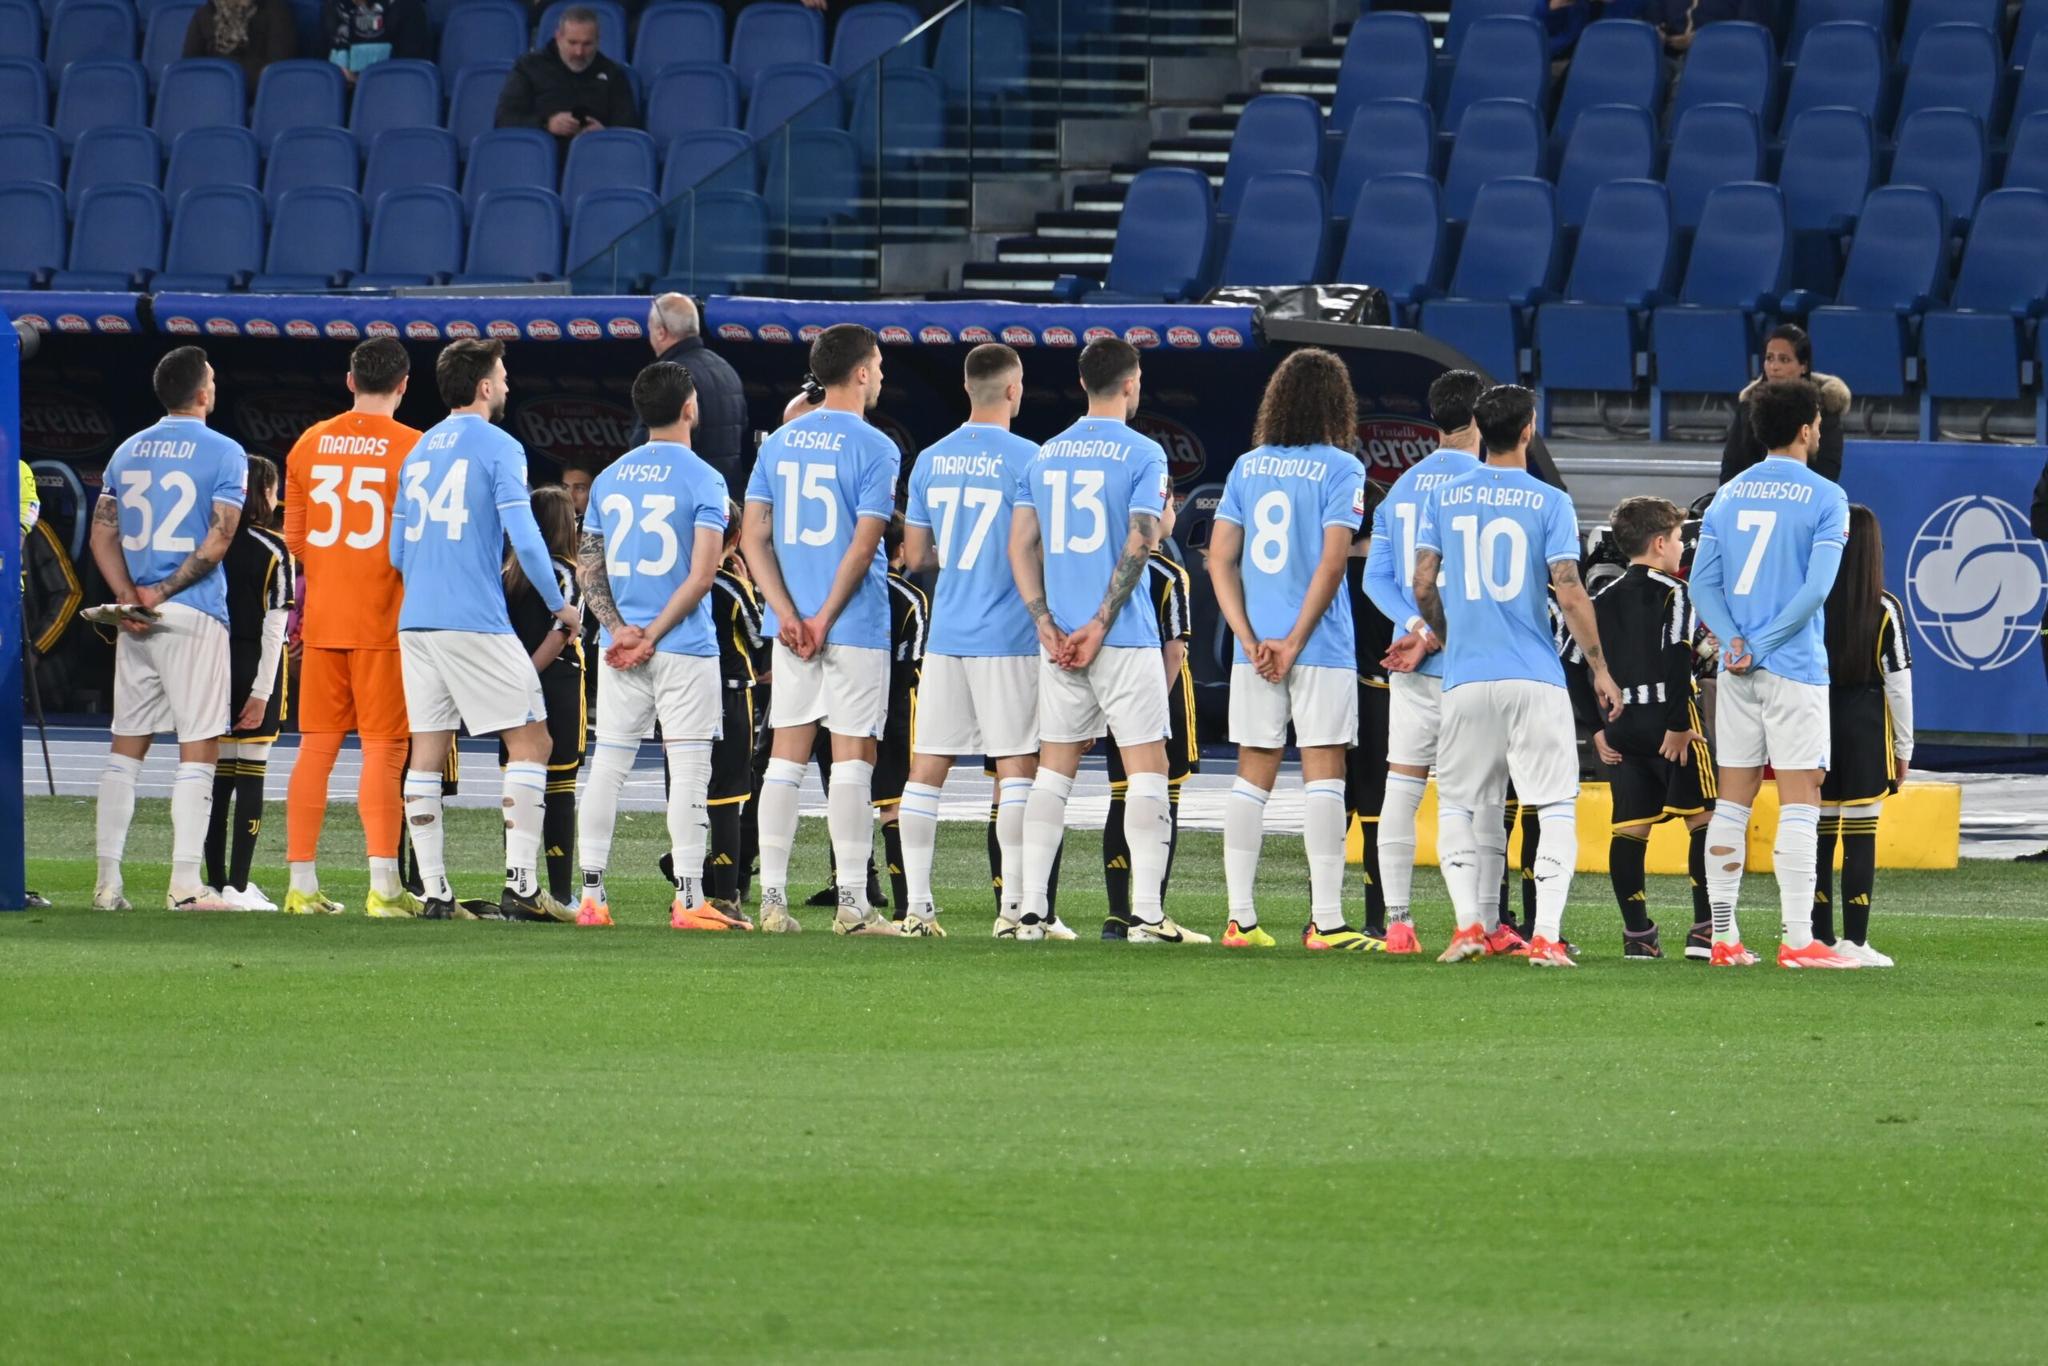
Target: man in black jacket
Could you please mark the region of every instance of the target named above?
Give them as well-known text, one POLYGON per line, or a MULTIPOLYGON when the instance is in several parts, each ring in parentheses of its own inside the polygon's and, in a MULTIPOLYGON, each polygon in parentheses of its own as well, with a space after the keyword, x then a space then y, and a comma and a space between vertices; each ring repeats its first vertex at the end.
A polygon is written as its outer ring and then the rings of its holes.
POLYGON ((579 6, 563 11, 551 43, 518 59, 506 80, 496 109, 495 126, 541 128, 555 136, 563 150, 575 136, 609 127, 631 128, 640 125, 628 77, 621 66, 598 51, 598 20, 595 12, 579 6))
MULTIPOLYGON (((699 314, 693 302, 685 294, 669 293, 657 297, 650 310, 647 336, 658 360, 679 363, 689 371, 695 384, 701 419, 693 434, 693 451, 722 474, 735 501, 743 498, 747 464, 749 417, 742 382, 730 363, 704 345, 699 314)), ((647 432, 636 422, 628 443, 629 449, 645 443, 647 432)))

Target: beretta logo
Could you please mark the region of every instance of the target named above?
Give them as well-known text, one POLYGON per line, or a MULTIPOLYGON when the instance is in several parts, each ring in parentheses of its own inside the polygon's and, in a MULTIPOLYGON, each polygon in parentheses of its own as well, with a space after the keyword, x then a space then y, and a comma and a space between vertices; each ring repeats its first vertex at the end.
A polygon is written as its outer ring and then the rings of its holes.
POLYGON ((306 428, 333 415, 332 402, 316 390, 274 389, 257 391, 239 398, 233 407, 234 424, 245 443, 278 456, 286 455, 306 428))
POLYGON ((797 335, 800 342, 808 344, 814 341, 825 329, 819 324, 805 324, 799 328, 797 335))
POLYGON ((953 335, 946 327, 935 325, 925 325, 918 333, 918 342, 928 345, 951 345, 954 340, 953 335))
POLYGON ((288 337, 300 339, 309 339, 317 337, 319 333, 314 324, 309 321, 301 319, 291 319, 286 322, 284 328, 285 333, 288 337))
POLYGON ((603 335, 603 331, 594 319, 584 318, 578 318, 568 321, 567 330, 570 337, 577 340, 591 341, 600 340, 603 335))
POLYGON ((267 338, 275 338, 279 336, 279 329, 276 324, 266 319, 253 318, 245 321, 244 330, 250 337, 267 338))
POLYGON ((880 343, 888 345, 909 345, 912 341, 912 336, 908 328, 900 325, 888 325, 879 330, 878 336, 880 343))
POLYGON ((1358 431, 1361 457, 1366 465, 1369 477, 1383 483, 1390 483, 1406 470, 1436 450, 1441 442, 1441 430, 1426 422, 1390 417, 1370 417, 1360 420, 1358 431))
POLYGON ((82 395, 63 389, 39 385, 24 388, 20 414, 22 444, 26 451, 39 456, 54 457, 89 455, 111 447, 115 440, 110 413, 98 403, 82 395))
POLYGON ((323 330, 330 339, 355 339, 359 335, 357 326, 352 322, 344 319, 335 319, 326 323, 323 330))
POLYGON ((536 318, 529 321, 525 328, 528 337, 535 340, 559 340, 561 336, 561 328, 552 319, 536 318))
POLYGON ((722 323, 718 329, 718 335, 722 340, 743 341, 752 341, 752 333, 745 325, 734 323, 722 323))
POLYGON ((399 330, 397 326, 389 321, 379 320, 372 320, 365 325, 364 332, 365 336, 371 338, 395 338, 399 336, 399 330))
POLYGON ((607 330, 614 339, 640 339, 643 335, 643 329, 638 322, 630 318, 614 317, 607 322, 607 330))
POLYGON ((205 330, 208 335, 219 336, 236 336, 240 334, 240 329, 234 321, 221 317, 208 318, 205 324, 205 330))
POLYGON ((971 344, 985 344, 991 342, 995 339, 990 329, 977 325, 968 325, 960 329, 959 338, 962 343, 971 344))
POLYGON ((1084 344, 1107 338, 1115 338, 1119 335, 1114 329, 1098 325, 1087 328, 1081 335, 1081 339, 1084 344))
POLYGON ((66 313, 58 316, 56 320, 57 331, 67 333, 83 333, 90 330, 90 325, 87 319, 81 315, 73 313, 66 313))
POLYGON ((1237 329, 1225 326, 1210 328, 1206 336, 1210 346, 1220 349, 1237 349, 1243 346, 1243 338, 1237 329))
MULTIPOLYGON (((24 313, 17 315, 17 320, 27 324, 40 333, 46 333, 51 330, 49 321, 43 315, 36 313, 24 313)), ((196 331, 189 319, 183 319, 188 329, 196 331)), ((177 331, 167 324, 167 330, 177 331)))
POLYGON ((452 320, 445 325, 445 334, 450 340, 463 339, 477 339, 480 335, 480 330, 475 323, 465 320, 452 320))
MULTIPOLYGON (((1033 346, 1037 339, 1036 333, 1030 327, 1019 325, 1006 325, 1001 330, 1001 340, 1014 348, 1027 348, 1033 346)), ((1066 328, 1050 328, 1046 330, 1045 341, 1047 345, 1072 345, 1072 333, 1066 328), (1064 341, 1056 339, 1062 334, 1066 337, 1064 341)))
POLYGON ((792 336, 787 326, 776 323, 763 323, 758 330, 760 340, 764 342, 785 344, 791 342, 792 336))
POLYGON ((201 330, 194 319, 181 315, 175 315, 161 320, 164 330, 168 333, 176 335, 195 335, 201 330))
POLYGON ((1181 484, 1200 477, 1206 465, 1206 456, 1203 444, 1191 431, 1177 422, 1150 412, 1141 412, 1133 419, 1132 427, 1162 445, 1167 458, 1169 475, 1175 484, 1181 484))
POLYGON ((516 409, 515 428, 527 447, 560 463, 575 461, 604 462, 626 448, 634 416, 622 407, 602 400, 553 394, 527 403, 516 409))
POLYGON ((434 340, 441 334, 434 323, 424 320, 416 320, 406 323, 405 334, 409 339, 424 340, 434 340))
POLYGON ((511 340, 517 339, 520 334, 517 325, 507 320, 492 320, 485 325, 485 333, 490 339, 511 340))
POLYGON ((1176 325, 1169 328, 1166 335, 1167 343, 1172 347, 1182 349, 1192 349, 1200 347, 1202 343, 1201 334, 1194 328, 1176 325))
POLYGON ((1134 347, 1141 349, 1157 348, 1160 341, 1158 333, 1150 326, 1136 325, 1125 330, 1124 340, 1134 347))
POLYGON ((119 315, 110 313, 99 315, 95 324, 101 332, 109 334, 128 334, 132 329, 127 319, 119 315))

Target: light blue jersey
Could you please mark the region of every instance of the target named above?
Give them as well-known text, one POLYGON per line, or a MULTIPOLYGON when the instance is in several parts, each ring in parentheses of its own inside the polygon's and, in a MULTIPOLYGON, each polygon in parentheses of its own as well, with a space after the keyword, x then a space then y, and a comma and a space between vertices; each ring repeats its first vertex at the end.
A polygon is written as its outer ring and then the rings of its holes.
MULTIPOLYGON (((585 533, 601 537, 607 577, 619 614, 629 624, 644 627, 653 622, 693 571, 695 531, 708 528, 723 535, 728 525, 727 490, 723 477, 681 443, 651 442, 621 456, 593 480, 584 521, 585 533)), ((707 592, 694 610, 655 645, 658 653, 716 657, 720 653, 712 616, 711 594, 707 592)), ((602 644, 613 643, 609 628, 602 630, 602 644)))
MULTIPOLYGON (((1058 629, 1070 632, 1085 624, 1098 611, 1129 533, 1129 518, 1134 512, 1161 515, 1171 486, 1164 453, 1159 444, 1114 418, 1086 417, 1041 447, 1036 457, 1026 463, 1012 493, 1012 506, 1028 502, 1037 513, 1043 550, 1047 603, 1058 629)), ((1162 645, 1156 615, 1142 604, 1134 611, 1129 598, 1104 636, 1105 646, 1158 649, 1162 645)))
POLYGON ((1035 627, 1017 591, 1007 553, 1011 520, 1010 493, 1019 472, 1037 454, 1037 445, 998 426, 968 422, 920 454, 909 479, 905 523, 932 530, 940 568, 927 647, 929 653, 966 657, 1034 656, 1039 649, 1035 627))
POLYGON ((1823 607, 1848 537, 1848 501, 1842 488, 1793 458, 1772 455, 1721 487, 1704 518, 1691 579, 1699 614, 1724 645, 1739 636, 1754 655, 1756 668, 1796 681, 1823 685, 1829 682, 1823 607))
MULTIPOLYGON (((1367 596, 1393 623, 1396 636, 1403 635, 1418 612, 1413 587, 1414 558, 1423 505, 1431 492, 1457 477, 1479 467, 1479 459, 1470 452, 1441 447, 1400 475, 1375 511, 1372 526, 1371 545, 1363 580, 1367 596)), ((1445 668, 1442 652, 1426 656, 1416 673, 1440 678, 1445 668)))
POLYGON ((550 558, 531 511, 524 449, 516 439, 480 416, 455 413, 425 432, 402 464, 390 538, 391 561, 404 578, 399 630, 451 630, 512 635, 502 581, 502 550, 509 537, 529 581, 551 611, 561 608, 562 598, 550 558))
MULTIPOLYGON (((771 509, 773 544, 782 579, 796 609, 809 617, 823 607, 841 563, 852 545, 857 518, 891 518, 900 453, 893 440, 855 414, 820 407, 785 424, 763 442, 748 484, 745 501, 765 504, 771 509)), ((826 643, 887 650, 891 644, 886 553, 879 542, 869 571, 827 634, 826 643)), ((781 627, 773 610, 764 608, 764 634, 773 637, 781 627)))
MULTIPOLYGON (((1255 635, 1262 640, 1285 637, 1293 628, 1322 555, 1324 532, 1334 526, 1355 534, 1364 510, 1364 468, 1354 455, 1327 445, 1298 447, 1261 446, 1238 458, 1229 475, 1215 518, 1243 527, 1245 539, 1240 565, 1246 608, 1255 635)), ((1350 601, 1340 587, 1296 661, 1298 665, 1354 670, 1356 662, 1350 601)), ((1241 664, 1250 662, 1238 646, 1235 657, 1241 664)))
POLYGON ((1422 508, 1416 548, 1438 552, 1442 565, 1438 586, 1445 619, 1443 687, 1448 691, 1468 682, 1526 680, 1566 686, 1550 612, 1550 566, 1561 561, 1576 564, 1580 554, 1575 511, 1568 495, 1521 470, 1488 465, 1474 469, 1433 490, 1422 508))
MULTIPOLYGON (((238 443, 195 418, 167 417, 123 443, 108 462, 102 475, 104 495, 118 500, 122 552, 131 579, 138 586, 158 584, 175 572, 207 537, 215 503, 243 506, 248 459, 238 443)), ((218 565, 174 599, 228 625, 225 575, 218 565)))

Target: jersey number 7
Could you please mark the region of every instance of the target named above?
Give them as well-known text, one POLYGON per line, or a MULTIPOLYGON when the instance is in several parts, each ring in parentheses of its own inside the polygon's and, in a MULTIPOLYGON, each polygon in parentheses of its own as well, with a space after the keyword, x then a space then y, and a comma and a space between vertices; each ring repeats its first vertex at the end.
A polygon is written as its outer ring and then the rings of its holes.
POLYGON ((1737 514, 1736 525, 1739 532, 1757 531, 1732 592, 1737 595, 1747 595, 1752 591, 1779 514, 1772 510, 1743 510, 1737 514))

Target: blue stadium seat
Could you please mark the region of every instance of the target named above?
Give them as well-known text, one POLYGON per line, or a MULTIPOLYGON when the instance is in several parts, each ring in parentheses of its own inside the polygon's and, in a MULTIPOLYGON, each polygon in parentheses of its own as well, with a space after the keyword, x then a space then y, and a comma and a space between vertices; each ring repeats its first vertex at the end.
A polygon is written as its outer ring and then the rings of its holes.
POLYGON ((563 12, 573 7, 587 8, 597 15, 599 34, 599 49, 602 54, 622 64, 627 62, 630 51, 628 37, 630 25, 625 9, 614 0, 553 0, 542 13, 534 31, 533 43, 536 48, 552 42, 563 12))
POLYGON ((1331 204, 1338 217, 1348 213, 1366 182, 1385 175, 1416 174, 1434 177, 1437 140, 1434 119, 1427 104, 1412 98, 1362 101, 1355 107, 1336 165, 1331 204))
POLYGON ((653 190, 656 183, 657 167, 655 141, 638 129, 606 129, 581 135, 572 141, 561 179, 561 198, 570 213, 587 190, 610 186, 653 190))
MULTIPOLYGON (((1784 307, 1794 314, 1811 310, 1806 324, 1816 352, 1826 357, 1827 368, 1859 395, 1893 397, 1907 393, 1909 363, 1918 355, 1914 337, 1919 315, 1939 298, 1950 226, 1938 194, 1918 186, 1887 186, 1873 191, 1866 201, 1847 258, 1840 287, 1832 301, 1807 290, 1788 295, 1784 307)), ((1945 26, 1939 26, 1922 39, 1922 56, 1945 26)))
POLYGON ((265 219, 263 198, 251 187, 214 185, 191 190, 176 207, 163 270, 151 284, 158 291, 220 293, 243 287, 262 267, 265 248, 265 219))
POLYGON ((936 74, 922 68, 908 66, 883 73, 879 81, 872 70, 856 82, 857 88, 847 126, 859 149, 863 164, 873 164, 878 154, 899 159, 944 148, 950 140, 944 85, 936 74))
POLYGON ((50 277, 52 290, 121 291, 143 288, 162 266, 166 235, 165 208, 161 194, 153 186, 136 184, 102 185, 86 194, 74 219, 67 267, 50 277))
POLYGON ((1439 187, 1429 176, 1409 173, 1385 175, 1365 182, 1351 207, 1349 228, 1333 278, 1342 282, 1370 282, 1386 294, 1395 325, 1412 325, 1418 302, 1441 291, 1447 256, 1439 187))
POLYGON ((189 129, 222 126, 241 127, 249 104, 243 72, 238 63, 216 58, 178 60, 164 70, 158 87, 153 128, 168 146, 189 129))
POLYGON ((366 152, 372 148, 381 134, 388 130, 441 126, 441 84, 436 66, 426 61, 386 60, 362 70, 357 80, 349 126, 366 152))
MULTIPOLYGON (((1933 439, 1932 401, 1944 398, 2011 400, 2022 396, 2022 360, 2030 324, 2041 315, 2043 298, 2048 296, 2048 255, 2040 247, 2048 238, 2048 193, 2030 189, 2000 189, 1985 196, 1978 207, 1948 308, 1929 309, 1922 323, 1922 345, 1925 362, 1923 440, 1933 439)), ((2037 415, 2037 442, 2043 436, 2037 415)))
POLYGON ((1899 50, 1900 64, 1909 67, 1916 60, 1918 44, 1927 32, 1939 24, 1957 23, 1980 28, 1995 35, 2003 29, 2004 0, 1910 0, 1899 50))
POLYGON ((1505 176, 1543 176, 1546 163, 1546 136, 1541 117, 1533 106, 1518 99, 1483 100, 1471 106, 1454 142, 1444 181, 1443 209, 1453 222, 1469 219, 1479 190, 1490 181, 1505 176))
POLYGON ((0 126, 46 126, 50 118, 50 95, 47 75, 41 61, 27 58, 0 58, 0 126))
POLYGON ((1521 354, 1527 343, 1529 311, 1548 294, 1556 272, 1559 235, 1552 185, 1534 178, 1501 178, 1481 187, 1446 297, 1426 300, 1420 307, 1421 331, 1462 351, 1482 371, 1498 382, 1512 382, 1522 373, 1521 354))
POLYGON ((5 168, 4 181, 43 181, 54 185, 63 183, 63 151, 54 131, 43 125, 0 126, 0 168, 5 168))
POLYGON ((1892 32, 1889 0, 1801 0, 1793 10, 1791 26, 1785 45, 1785 56, 1788 64, 1795 64, 1802 54, 1803 40, 1816 26, 1832 22, 1851 22, 1865 24, 1881 34, 1892 32))
POLYGON ((391 128, 378 136, 370 151, 364 167, 361 194, 373 215, 383 197, 392 191, 417 185, 436 186, 453 189, 458 183, 458 155, 453 135, 435 126, 391 128))
MULTIPOLYGON (((2016 135, 2020 124, 2033 114, 2048 109, 2048 30, 2042 30, 2025 49, 2016 47, 2016 52, 2025 54, 2026 59, 2020 70, 2010 118, 2008 137, 2016 135)), ((2048 14, 2048 0, 2043 0, 2037 7, 2048 14)))
POLYGON ((2048 109, 2029 116, 2015 125, 2011 149, 2007 157, 2002 184, 2003 188, 2027 188, 2048 191, 2048 109))
POLYGON ((183 59, 183 44, 192 16, 202 6, 189 0, 176 0, 176 2, 159 4, 147 12, 140 59, 152 88, 160 86, 164 71, 171 65, 183 59))
POLYGON ((1880 111, 1885 94, 1886 64, 1882 41, 1877 31, 1861 24, 1831 23, 1815 27, 1806 38, 1806 57, 1794 70, 1779 126, 1779 138, 1786 138, 1794 124, 1808 110, 1829 107, 1843 107, 1867 111, 1880 111))
POLYGON ((1777 58, 1770 31, 1758 25, 1730 20, 1699 29, 1680 75, 1670 111, 1671 127, 1675 132, 1688 110, 1704 104, 1735 104, 1754 113, 1760 126, 1775 126, 1773 116, 1777 86, 1777 58))
POLYGON ((648 6, 642 14, 634 44, 632 65, 649 82, 666 67, 679 63, 723 63, 726 57, 725 20, 723 9, 704 0, 677 0, 648 6))
POLYGON ((1211 194, 1207 178, 1189 167, 1156 167, 1141 171, 1130 183, 1121 211, 1115 243, 1101 293, 1087 296, 1092 300, 1175 301, 1197 296, 1204 286, 1213 232, 1211 194))
POLYGON ((1764 170, 1764 149, 1757 118, 1751 110, 1730 103, 1693 106, 1677 122, 1664 177, 1671 195, 1675 224, 1688 230, 1697 226, 1711 192, 1720 185, 1758 179, 1764 170))
POLYGON ((249 282, 253 292, 315 292, 338 287, 362 268, 364 243, 364 207, 355 190, 334 186, 307 186, 288 191, 272 203, 273 221, 263 271, 249 282))
POLYGON ((2041 0, 2022 0, 2020 12, 2010 55, 2015 66, 2029 66, 2033 44, 2041 33, 2048 30, 2048 4, 2041 0))
POLYGON ((346 82, 339 68, 326 61, 298 59, 274 63, 264 69, 258 83, 250 124, 261 145, 269 149, 283 130, 296 127, 322 126, 339 127, 345 123, 346 82))
POLYGON ((1907 68, 1896 119, 1899 124, 1922 108, 1959 107, 1976 115, 1987 127, 1992 123, 1999 96, 2002 61, 1997 38, 1986 29, 1964 24, 1940 24, 1926 30, 1916 47, 1914 60, 1907 68))
POLYGON ((852 203, 863 194, 859 152, 851 137, 838 129, 793 129, 762 144, 764 172, 762 195, 771 229, 814 225, 847 220, 857 212, 852 203))
POLYGON ((455 78, 450 96, 447 126, 465 154, 476 138, 494 127, 496 106, 505 80, 511 68, 507 62, 485 62, 467 67, 455 78))
POLYGON ((429 186, 415 186, 393 191, 374 207, 363 273, 351 282, 361 287, 376 288, 444 283, 463 269, 464 218, 461 200, 451 189, 429 186))
POLYGON ((1921 109, 1901 123, 1888 183, 1926 186, 1941 195, 1946 211, 1959 225, 1967 223, 1988 186, 1989 168, 1983 128, 1977 117, 1961 110, 1945 109, 1921 109))
POLYGON ((147 127, 110 125, 86 130, 75 143, 66 184, 67 206, 75 218, 86 192, 107 184, 141 184, 156 188, 160 182, 163 154, 158 138, 147 127))
POLYGON ((1462 53, 1466 38, 1474 24, 1489 17, 1534 17, 1543 10, 1537 0, 1451 0, 1442 48, 1446 56, 1457 57, 1462 53))
POLYGON ((1001 100, 1023 88, 1027 82, 1032 40, 1032 21, 1021 11, 1011 7, 979 4, 961 9, 941 24, 931 64, 946 84, 951 101, 999 107, 1001 100))
POLYGON ((480 198, 492 190, 517 187, 555 189, 557 177, 558 153, 553 137, 537 128, 495 129, 480 136, 471 147, 461 191, 466 209, 473 219, 480 198))
POLYGON ((291 128, 279 135, 268 156, 263 189, 273 217, 281 217, 283 196, 299 188, 314 186, 345 188, 355 195, 360 177, 359 147, 351 134, 337 127, 316 127, 291 128))
POLYGON ((757 182, 758 166, 749 153, 754 145, 746 135, 734 129, 707 129, 679 136, 670 143, 665 159, 659 199, 665 202, 690 189, 752 190, 757 182))
POLYGON ((1611 181, 1644 179, 1654 177, 1658 134, 1651 113, 1643 107, 1610 103, 1585 110, 1566 145, 1557 180, 1559 218, 1565 226, 1574 228, 1586 223, 1595 189, 1611 181))
POLYGON ((465 269, 453 282, 464 284, 512 284, 555 278, 561 274, 564 233, 562 203, 553 191, 531 187, 497 189, 484 196, 471 225, 465 269))
POLYGON ((723 62, 672 63, 649 82, 643 127, 663 146, 681 134, 706 129, 738 129, 740 122, 740 93, 738 79, 723 62))
MULTIPOLYGON (((839 127, 843 114, 837 80, 830 68, 816 61, 770 65, 758 71, 750 92, 744 130, 759 139, 793 120, 805 128, 839 127)), ((782 8, 780 2, 765 7, 782 8)))
POLYGON ((212 126, 191 129, 180 135, 171 150, 164 185, 165 198, 174 215, 185 194, 201 186, 222 185, 256 186, 260 178, 260 151, 251 132, 241 127, 212 126))
POLYGON ((666 275, 654 288, 671 288, 697 294, 738 292, 747 282, 763 279, 771 274, 767 212, 759 196, 744 191, 717 191, 686 198, 678 205, 666 275))
POLYGON ((1876 147, 1870 119, 1857 109, 1829 107, 1804 111, 1792 125, 1781 164, 1779 182, 1785 196, 1790 227, 1795 233, 1813 231, 1843 234, 1850 230, 1876 179, 1876 147))
POLYGON ((1658 34, 1649 24, 1616 19, 1587 26, 1575 49, 1553 125, 1553 139, 1559 146, 1567 146, 1577 121, 1586 110, 1605 105, 1629 105, 1650 112, 1660 108, 1666 69, 1658 34))
MULTIPOLYGON (((829 64, 843 81, 900 45, 921 22, 917 11, 904 4, 876 2, 859 5, 842 11, 838 17, 832 40, 829 64)), ((921 52, 910 56, 893 59, 899 62, 921 61, 921 52)))
POLYGON ((1489 17, 1473 23, 1464 40, 1441 114, 1442 128, 1459 134, 1465 109, 1482 100, 1501 98, 1521 99, 1540 109, 1547 107, 1550 60, 1548 40, 1543 26, 1531 18, 1489 17))
POLYGON ((465 0, 452 11, 440 41, 438 60, 443 80, 453 85, 465 69, 481 63, 504 63, 507 68, 529 49, 527 9, 511 0, 465 0))
POLYGON ((1220 285, 1301 285, 1321 279, 1328 218, 1323 180, 1316 174, 1300 171, 1272 171, 1253 176, 1244 191, 1216 283, 1220 285))
POLYGON ((1253 97, 1245 106, 1233 137, 1219 197, 1218 212, 1225 217, 1234 215, 1249 178, 1263 172, 1289 170, 1320 174, 1324 137, 1321 107, 1304 95, 1270 94, 1253 97))
POLYGON ((732 25, 729 59, 750 97, 759 73, 767 67, 795 63, 823 63, 825 57, 824 24, 820 14, 802 5, 779 1, 775 3, 753 3, 741 10, 732 25))
POLYGON ((53 126, 66 149, 73 147, 81 134, 93 127, 145 125, 148 121, 146 80, 139 64, 132 61, 79 61, 66 70, 60 84, 53 126))
POLYGON ((66 211, 62 193, 53 183, 25 181, 0 182, 0 221, 7 223, 7 230, 0 234, 0 288, 25 289, 42 285, 54 271, 64 268, 66 252, 66 211))
POLYGON ((135 11, 123 0, 63 0, 52 17, 46 41, 44 60, 49 69, 60 77, 71 63, 82 60, 131 60, 137 56, 137 35, 135 11))
POLYGON ((40 61, 43 53, 43 18, 41 9, 35 0, 0 0, 0 58, 18 58, 40 61))
POLYGON ((661 269, 669 236, 655 195, 636 189, 598 189, 584 195, 572 219, 564 258, 565 272, 581 286, 595 286, 608 293, 641 292, 661 269))
POLYGON ((1665 432, 1664 405, 1667 393, 1736 393, 1754 377, 1761 324, 1773 316, 1790 276, 1791 244, 1783 198, 1777 188, 1757 181, 1721 185, 1708 194, 1676 303, 1656 308, 1651 317, 1651 349, 1653 361, 1652 438, 1661 440, 1665 432))
POLYGON ((1358 107, 1367 102, 1385 99, 1413 100, 1429 107, 1433 93, 1434 45, 1427 24, 1417 13, 1386 11, 1364 13, 1350 30, 1338 74, 1330 121, 1334 128, 1349 128, 1358 107))
POLYGON ((1674 231, 1666 187, 1647 179, 1610 180, 1593 192, 1560 301, 1543 303, 1536 312, 1535 351, 1542 388, 1633 392, 1646 343, 1648 311, 1661 302, 1671 271, 1674 231))

